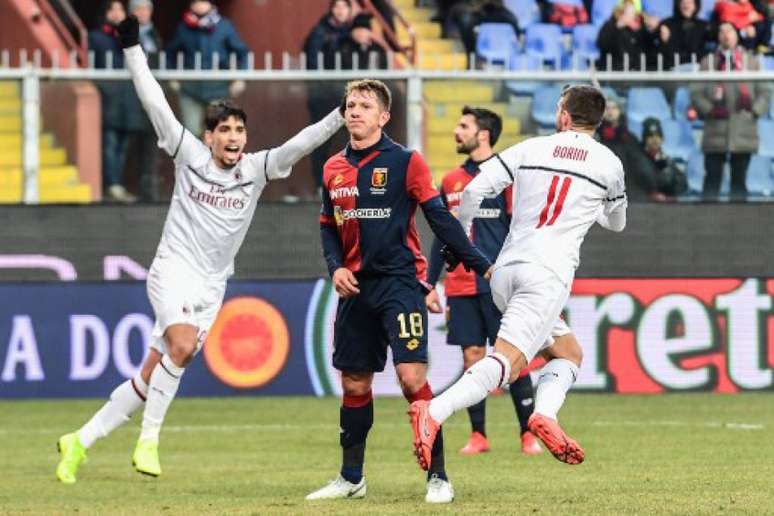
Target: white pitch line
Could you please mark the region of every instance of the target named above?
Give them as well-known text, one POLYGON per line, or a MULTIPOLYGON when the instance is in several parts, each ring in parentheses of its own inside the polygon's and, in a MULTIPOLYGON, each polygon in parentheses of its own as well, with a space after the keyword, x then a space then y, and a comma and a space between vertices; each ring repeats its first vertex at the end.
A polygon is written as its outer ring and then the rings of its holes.
POLYGON ((591 424, 598 426, 656 426, 679 427, 693 427, 716 428, 721 428, 737 430, 764 430, 766 425, 754 423, 720 422, 709 421, 701 422, 696 422, 665 420, 660 421, 652 420, 640 420, 636 421, 626 420, 614 420, 610 421, 596 421, 591 424))

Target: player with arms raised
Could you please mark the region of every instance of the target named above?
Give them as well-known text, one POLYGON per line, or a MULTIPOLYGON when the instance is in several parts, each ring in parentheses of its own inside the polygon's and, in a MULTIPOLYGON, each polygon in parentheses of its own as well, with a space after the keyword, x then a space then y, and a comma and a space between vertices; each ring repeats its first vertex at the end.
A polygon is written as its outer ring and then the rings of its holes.
POLYGON ((426 469, 432 466, 431 450, 439 427, 452 413, 480 402, 488 393, 513 381, 536 354, 541 353, 547 360, 537 385, 535 410, 528 425, 556 458, 569 464, 580 464, 584 458, 584 450, 560 428, 556 416, 577 376, 583 352, 575 339, 557 339, 554 343, 548 338, 568 299, 575 271, 579 263, 580 247, 589 229, 595 222, 612 231, 621 231, 625 228, 627 204, 622 164, 614 154, 592 138, 602 118, 606 101, 599 89, 589 86, 571 86, 564 89, 557 104, 556 123, 558 132, 550 136, 532 138, 510 148, 480 166, 481 172, 464 190, 459 215, 460 223, 469 230, 482 199, 495 196, 515 182, 512 226, 495 264, 491 280, 492 297, 503 315, 493 353, 476 363, 451 387, 431 401, 420 400, 413 403, 409 411, 414 433, 414 448, 421 468, 426 469))
POLYGON ((138 376, 119 385, 112 393, 109 401, 78 431, 62 436, 58 442, 61 458, 55 474, 61 482, 72 484, 89 447, 98 439, 106 436, 126 421, 145 402, 141 434, 133 454, 133 463, 138 472, 153 476, 161 475, 158 447, 160 429, 186 367, 201 347, 221 305, 227 279, 233 272, 233 262, 251 222, 259 196, 269 180, 286 178, 296 162, 330 137, 341 127, 343 119, 336 109, 318 123, 307 128, 279 147, 254 153, 243 153, 247 138, 244 111, 228 101, 213 102, 207 109, 204 143, 182 127, 172 112, 159 85, 150 72, 145 55, 138 42, 138 21, 132 16, 119 25, 119 35, 136 90, 159 138, 158 145, 174 159, 176 184, 163 233, 147 279, 147 291, 156 317, 150 352, 138 376))

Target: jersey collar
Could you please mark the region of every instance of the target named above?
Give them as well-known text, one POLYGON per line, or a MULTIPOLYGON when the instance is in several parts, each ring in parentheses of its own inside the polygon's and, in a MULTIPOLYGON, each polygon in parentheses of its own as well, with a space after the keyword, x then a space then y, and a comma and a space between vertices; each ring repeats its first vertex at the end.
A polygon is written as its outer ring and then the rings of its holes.
POLYGON ((376 151, 383 151, 388 150, 396 145, 384 132, 379 141, 370 147, 363 149, 352 149, 349 142, 347 144, 344 153, 347 160, 352 164, 356 166, 360 162, 368 156, 376 151))

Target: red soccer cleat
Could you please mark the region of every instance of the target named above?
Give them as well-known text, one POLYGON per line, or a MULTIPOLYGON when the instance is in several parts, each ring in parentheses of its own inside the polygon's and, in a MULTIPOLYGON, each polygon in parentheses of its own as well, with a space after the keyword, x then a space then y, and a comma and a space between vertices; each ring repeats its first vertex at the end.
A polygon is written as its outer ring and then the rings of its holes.
POLYGON ((434 442, 437 434, 440 428, 440 424, 435 421, 429 413, 429 401, 425 400, 420 400, 412 403, 408 412, 414 436, 414 452, 417 458, 418 463, 423 470, 429 470, 431 463, 431 455, 434 442))
POLYGON ((472 432, 466 445, 460 449, 460 453, 467 455, 475 455, 490 451, 490 450, 487 438, 479 432, 472 432))
POLYGON ((557 460, 572 465, 582 464, 585 456, 584 451, 577 442, 565 434, 556 420, 536 413, 533 413, 529 420, 528 424, 530 431, 536 435, 544 444, 557 460))
POLYGON ((544 451, 539 444, 534 434, 529 431, 525 431, 521 436, 521 450, 523 454, 530 455, 536 455, 540 454, 544 451))

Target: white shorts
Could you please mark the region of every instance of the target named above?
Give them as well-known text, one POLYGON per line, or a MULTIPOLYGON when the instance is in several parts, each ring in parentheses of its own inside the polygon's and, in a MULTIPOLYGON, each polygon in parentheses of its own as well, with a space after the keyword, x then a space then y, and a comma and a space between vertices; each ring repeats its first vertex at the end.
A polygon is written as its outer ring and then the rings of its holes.
POLYGON ((491 288, 494 302, 503 314, 498 336, 518 348, 529 362, 541 351, 554 343, 554 338, 570 333, 570 329, 561 317, 561 313, 569 297, 569 289, 553 272, 542 266, 530 263, 516 263, 495 269, 491 281, 491 288))
POLYGON ((207 333, 214 322, 221 307, 226 285, 224 280, 212 281, 195 272, 180 258, 156 256, 150 268, 146 285, 148 297, 155 313, 155 322, 152 334, 151 347, 164 354, 166 347, 163 336, 168 327, 175 324, 188 324, 198 327, 197 353, 206 339, 207 333))

